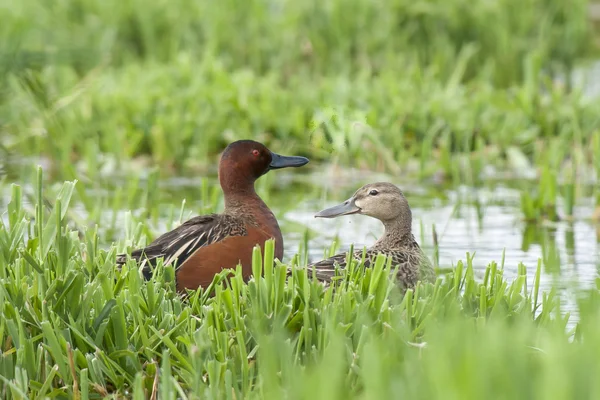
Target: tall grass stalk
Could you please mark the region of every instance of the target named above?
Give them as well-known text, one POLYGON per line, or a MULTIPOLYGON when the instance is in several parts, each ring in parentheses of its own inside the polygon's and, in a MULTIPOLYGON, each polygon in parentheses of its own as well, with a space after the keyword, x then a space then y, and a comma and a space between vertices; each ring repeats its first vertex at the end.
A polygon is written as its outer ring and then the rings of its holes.
POLYGON ((544 398, 552 387, 565 399, 584 392, 586 398, 598 395, 593 358, 598 347, 600 286, 579 294, 578 321, 573 321, 563 312, 556 290, 540 290, 541 262, 532 276, 520 265, 517 278, 508 282, 495 262, 487 267, 483 281, 475 280, 472 255, 431 284, 421 284, 403 294, 389 277, 395 267, 381 254, 372 268, 351 262, 348 273, 327 289, 311 278, 311 272, 297 265, 273 264, 274 244, 270 241, 254 251, 253 266, 254 278, 245 284, 239 269, 218 275, 211 286, 183 298, 175 292, 172 267, 159 264, 151 281, 145 281, 133 261, 118 271, 114 264, 117 246, 101 247, 97 229, 75 231, 65 218, 75 183, 66 182, 48 208, 39 197, 34 216, 23 211, 21 188, 14 184, 6 222, 1 222, 0 239, 0 396, 7 399, 56 397, 91 398, 113 394, 130 398, 283 398, 386 398, 404 395, 417 398, 498 397, 499 392, 517 398, 544 398))

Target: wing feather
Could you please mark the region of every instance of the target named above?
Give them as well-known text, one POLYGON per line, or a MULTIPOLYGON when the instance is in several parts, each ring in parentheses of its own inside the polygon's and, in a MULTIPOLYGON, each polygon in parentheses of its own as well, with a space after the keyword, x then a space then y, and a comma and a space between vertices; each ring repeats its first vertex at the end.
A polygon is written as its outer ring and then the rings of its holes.
MULTIPOLYGON (((163 258, 166 266, 176 262, 178 266, 182 265, 187 259, 199 249, 220 241, 230 236, 246 236, 247 232, 244 222, 234 217, 220 214, 211 214, 213 215, 200 216, 190 219, 175 229, 160 236, 144 248, 132 251, 130 257, 138 262, 142 271, 147 279, 151 276, 153 267, 159 259, 163 258)), ((128 258, 126 254, 119 254, 116 261, 118 266, 125 264, 128 258)))

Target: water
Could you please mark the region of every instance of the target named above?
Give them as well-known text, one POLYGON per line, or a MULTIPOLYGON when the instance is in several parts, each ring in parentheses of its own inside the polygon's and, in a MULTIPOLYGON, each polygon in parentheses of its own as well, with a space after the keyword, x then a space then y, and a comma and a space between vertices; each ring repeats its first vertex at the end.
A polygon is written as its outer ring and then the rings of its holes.
MULTIPOLYGON (((593 283, 600 265, 598 261, 599 249, 596 226, 583 221, 571 223, 558 223, 551 227, 529 226, 520 220, 518 205, 490 205, 478 211, 476 205, 462 204, 458 210, 453 204, 434 206, 413 206, 413 232, 424 249, 432 256, 432 226, 435 225, 438 237, 440 267, 455 265, 458 260, 465 260, 467 252, 475 253, 475 266, 482 271, 491 260, 500 263, 504 255, 506 276, 510 278, 516 275, 518 265, 522 262, 533 272, 540 258, 544 259, 543 272, 560 282, 574 282, 586 287, 593 283), (544 249, 554 251, 558 256, 558 263, 544 256, 544 249)), ((315 259, 322 256, 324 249, 337 235, 345 250, 351 242, 359 246, 368 245, 376 240, 383 231, 381 222, 361 215, 340 217, 335 219, 316 219, 312 217, 315 210, 303 209, 286 213, 285 218, 311 227, 321 233, 310 241, 310 256, 315 259)), ((326 201, 320 208, 335 205, 336 201, 326 201)), ((287 255, 291 256, 295 250, 287 247, 287 255)), ((410 192, 405 192, 408 198, 410 203, 410 192)), ((509 192, 503 188, 497 192, 509 192)))
MULTIPOLYGON (((382 223, 372 218, 360 215, 346 216, 330 219, 314 219, 314 214, 320 210, 343 201, 363 184, 378 181, 389 181, 401 186, 413 211, 413 233, 429 257, 433 257, 432 226, 438 231, 439 265, 444 268, 452 267, 460 260, 466 260, 466 253, 475 253, 474 266, 480 278, 489 262, 496 261, 499 265, 504 257, 505 278, 511 279, 516 276, 519 264, 523 263, 532 279, 539 260, 542 260, 542 288, 548 289, 552 286, 560 288, 566 311, 573 309, 575 290, 592 287, 600 269, 600 227, 585 220, 594 212, 591 199, 579 199, 575 221, 540 225, 527 225, 522 221, 519 206, 519 190, 507 183, 499 182, 480 188, 463 187, 442 189, 435 183, 412 182, 384 175, 331 168, 313 168, 318 172, 304 173, 281 171, 270 173, 257 188, 279 219, 285 239, 285 262, 298 252, 306 232, 309 231, 308 250, 308 261, 319 260, 336 237, 340 245, 340 251, 346 251, 352 243, 357 247, 370 246, 383 231, 382 223)), ((162 202, 161 209, 179 208, 182 198, 186 199, 186 218, 206 208, 199 200, 198 180, 178 177, 161 182, 162 202)), ((122 238, 124 233, 119 216, 116 223, 116 237, 107 236, 105 245, 122 238)), ((9 185, 4 185, 0 205, 5 210, 10 192, 9 185)), ((155 234, 161 234, 167 227, 166 221, 159 221, 159 225, 153 225, 155 234)), ((109 190, 98 191, 97 187, 88 191, 96 196, 113 196, 109 190)), ((80 204, 75 204, 73 208, 85 220, 86 209, 80 204)), ((125 210, 108 211, 104 220, 109 221, 112 211, 122 216, 125 210)), ((24 191, 32 192, 32 186, 24 185, 24 191)), ((210 184, 217 184, 214 175, 210 184)))
MULTIPOLYGON (((443 193, 444 199, 426 197, 427 187, 419 186, 405 187, 391 179, 403 189, 413 211, 413 233, 427 254, 433 258, 432 226, 435 225, 438 237, 440 267, 452 267, 460 260, 465 261, 467 253, 475 254, 474 267, 481 278, 489 262, 496 261, 499 265, 504 257, 504 276, 509 279, 516 277, 520 263, 525 264, 529 277, 533 279, 538 261, 542 262, 541 287, 546 291, 553 286, 560 289, 564 311, 574 311, 576 290, 592 287, 600 269, 600 227, 582 219, 571 222, 559 222, 547 226, 526 224, 522 221, 519 208, 519 191, 499 185, 492 189, 463 188, 450 190, 443 193), (464 198, 465 192, 471 200, 470 204, 464 198)), ((355 189, 372 180, 361 179, 357 182, 342 184, 337 197, 302 205, 298 209, 284 213, 282 224, 285 229, 287 221, 311 227, 317 234, 309 240, 309 258, 314 261, 320 258, 336 236, 344 252, 352 242, 359 247, 371 245, 383 231, 382 223, 372 218, 359 215, 345 216, 332 219, 316 219, 312 216, 321 209, 343 201, 350 196, 355 189)), ((286 257, 290 257, 298 250, 293 244, 301 238, 298 233, 285 232, 288 242, 286 246, 286 257)), ((576 216, 583 218, 592 214, 593 208, 582 199, 583 205, 576 208, 576 216)))

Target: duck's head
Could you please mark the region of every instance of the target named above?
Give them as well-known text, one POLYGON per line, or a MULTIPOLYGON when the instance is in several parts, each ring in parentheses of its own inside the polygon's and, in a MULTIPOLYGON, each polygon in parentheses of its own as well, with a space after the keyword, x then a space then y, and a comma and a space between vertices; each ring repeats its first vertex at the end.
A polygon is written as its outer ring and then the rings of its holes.
POLYGON ((378 219, 384 222, 400 219, 407 221, 410 224, 412 217, 411 211, 408 203, 401 190, 393 184, 385 182, 378 182, 365 185, 356 191, 352 197, 340 204, 323 210, 316 214, 315 217, 326 218, 333 218, 344 215, 357 214, 367 215, 378 219))
POLYGON ((229 188, 242 187, 253 184, 258 178, 273 169, 279 169, 289 167, 300 167, 310 162, 307 158, 299 156, 285 156, 277 154, 271 151, 264 145, 258 142, 250 140, 239 140, 228 145, 222 154, 219 166, 219 178, 224 189, 229 188))

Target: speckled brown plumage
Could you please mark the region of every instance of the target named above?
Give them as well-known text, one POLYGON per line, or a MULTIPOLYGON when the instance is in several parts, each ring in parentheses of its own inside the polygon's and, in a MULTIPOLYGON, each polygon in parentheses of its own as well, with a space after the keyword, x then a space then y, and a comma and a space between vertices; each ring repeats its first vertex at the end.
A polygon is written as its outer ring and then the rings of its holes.
MULTIPOLYGON (((356 191, 352 197, 341 204, 319 212, 316 217, 333 218, 341 215, 356 214, 368 215, 381 220, 385 228, 383 236, 364 252, 360 250, 354 251, 353 258, 360 262, 365 254, 365 266, 369 267, 374 263, 379 252, 391 258, 393 266, 398 266, 397 277, 400 284, 405 288, 413 288, 419 280, 432 281, 436 278, 433 266, 416 241, 412 233, 412 212, 402 192, 393 184, 381 182, 366 185, 356 191)), ((314 268, 316 278, 328 283, 335 275, 336 264, 341 269, 346 268, 347 253, 340 253, 331 257, 308 265, 309 270, 314 268)))

